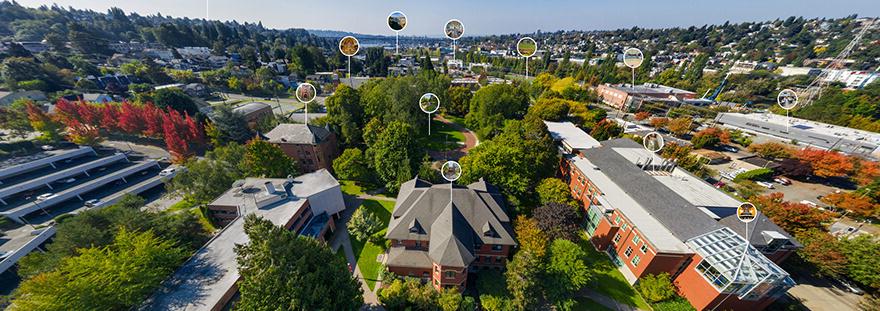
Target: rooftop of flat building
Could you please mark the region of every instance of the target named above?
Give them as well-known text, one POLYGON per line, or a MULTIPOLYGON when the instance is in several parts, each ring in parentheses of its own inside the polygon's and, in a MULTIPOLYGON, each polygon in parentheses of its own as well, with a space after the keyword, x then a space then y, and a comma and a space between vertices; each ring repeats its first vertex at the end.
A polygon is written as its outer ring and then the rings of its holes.
POLYGON ((749 114, 737 113, 721 113, 715 118, 718 122, 728 125, 793 139, 803 143, 809 143, 824 148, 836 148, 848 153, 846 145, 853 145, 853 149, 859 146, 868 147, 873 150, 880 144, 880 133, 876 133, 852 128, 769 113, 753 113, 749 114), (840 141, 847 140, 847 142, 840 141))
POLYGON ((591 136, 570 122, 558 122, 544 121, 545 124, 554 140, 561 142, 571 149, 580 149, 591 148, 600 146, 599 142, 591 136))

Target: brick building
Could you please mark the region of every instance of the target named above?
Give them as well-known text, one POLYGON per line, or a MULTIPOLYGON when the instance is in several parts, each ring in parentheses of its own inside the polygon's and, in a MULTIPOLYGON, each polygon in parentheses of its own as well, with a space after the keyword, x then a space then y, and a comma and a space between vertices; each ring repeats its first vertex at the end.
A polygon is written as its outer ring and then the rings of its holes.
POLYGON ((469 271, 484 268, 504 269, 512 247, 516 246, 510 220, 507 215, 503 197, 494 187, 482 180, 466 186, 457 186, 450 188, 450 184, 432 184, 417 178, 402 184, 386 235, 391 242, 385 264, 391 272, 403 276, 417 277, 432 284, 438 289, 456 287, 462 290, 466 283, 469 271))
POLYGON ((596 87, 596 92, 602 102, 617 109, 627 109, 641 106, 645 102, 651 102, 662 103, 673 106, 678 106, 686 100, 695 99, 697 94, 689 91, 656 84, 647 83, 634 86, 627 84, 611 85, 613 84, 603 84, 596 87))
POLYGON ((325 128, 321 127, 301 124, 280 124, 271 131, 265 134, 269 142, 278 146, 290 157, 297 161, 298 166, 305 172, 310 172, 322 169, 332 170, 332 161, 337 155, 337 140, 336 135, 325 128))
POLYGON ((749 225, 746 235, 746 225, 736 218, 735 211, 740 202, 728 196, 697 177, 660 158, 630 139, 616 139, 601 142, 601 146, 562 153, 561 173, 587 216, 584 226, 595 248, 606 253, 630 283, 636 283, 640 277, 650 274, 669 273, 680 294, 698 310, 714 309, 762 310, 794 284, 788 274, 777 265, 801 245, 782 229, 762 215, 749 225))
POLYGON ((194 254, 150 296, 138 310, 229 310, 238 292, 237 283, 240 279, 236 259, 235 246, 249 243, 249 238, 244 230, 244 216, 253 214, 298 234, 324 241, 334 229, 334 219, 345 207, 340 186, 336 179, 326 170, 319 171, 288 179, 247 178, 241 181, 208 205, 208 214, 215 221, 224 225, 223 229, 194 254))

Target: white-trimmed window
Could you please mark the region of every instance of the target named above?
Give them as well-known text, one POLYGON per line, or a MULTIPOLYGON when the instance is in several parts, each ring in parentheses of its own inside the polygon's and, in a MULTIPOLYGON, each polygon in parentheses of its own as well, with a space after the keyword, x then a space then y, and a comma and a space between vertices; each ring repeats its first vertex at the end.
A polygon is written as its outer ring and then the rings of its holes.
POLYGON ((646 254, 648 250, 647 243, 646 243, 642 245, 640 249, 643 254, 646 254))
POLYGON ((634 267, 637 267, 640 262, 640 257, 639 255, 635 255, 632 260, 631 262, 634 267))
POLYGON ((628 246, 625 251, 624 254, 626 258, 627 256, 627 258, 631 256, 633 252, 633 250, 632 248, 628 246))
POLYGON ((621 237, 620 233, 617 233, 613 239, 613 243, 616 244, 618 243, 621 237))
POLYGON ((623 223, 621 227, 621 231, 626 231, 628 226, 628 224, 627 223, 623 223))
POLYGON ((640 238, 638 234, 634 234, 634 236, 632 242, 636 245, 638 245, 640 241, 640 238))

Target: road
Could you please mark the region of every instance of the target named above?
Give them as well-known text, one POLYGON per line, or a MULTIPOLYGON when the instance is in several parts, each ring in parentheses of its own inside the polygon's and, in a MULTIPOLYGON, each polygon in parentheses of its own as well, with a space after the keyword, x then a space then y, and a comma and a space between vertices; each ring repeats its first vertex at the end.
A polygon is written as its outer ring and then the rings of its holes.
POLYGON ((800 276, 795 280, 798 284, 794 287, 788 290, 788 294, 796 298, 806 307, 811 310, 859 310, 858 303, 862 297, 836 288, 830 285, 827 281, 809 276, 800 276))

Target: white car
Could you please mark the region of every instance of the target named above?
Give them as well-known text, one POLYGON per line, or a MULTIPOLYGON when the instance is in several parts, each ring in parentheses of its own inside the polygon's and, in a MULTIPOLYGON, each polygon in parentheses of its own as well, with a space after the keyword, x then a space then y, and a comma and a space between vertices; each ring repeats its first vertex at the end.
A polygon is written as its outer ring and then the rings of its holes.
POLYGON ((819 206, 815 203, 811 201, 807 200, 801 200, 799 203, 808 205, 814 207, 816 207, 819 206))
POLYGON ((760 185, 769 189, 774 189, 774 187, 772 183, 761 181, 759 181, 755 182, 759 185, 760 185))
POLYGON ((57 183, 63 184, 67 184, 72 183, 76 181, 76 178, 68 178, 66 179, 65 179, 57 181, 57 183))
POLYGON ((54 150, 55 148, 53 146, 49 145, 42 145, 40 148, 43 150, 49 151, 50 150, 54 150))
POLYGON ((97 199, 92 199, 84 202, 84 205, 87 207, 94 207, 99 205, 103 202, 101 200, 97 199))
POLYGON ((46 193, 36 197, 36 201, 38 202, 47 200, 55 196, 55 194, 53 193, 46 193))
POLYGON ((160 171, 161 172, 157 175, 162 176, 168 176, 174 174, 177 170, 177 168, 170 167, 160 171))

